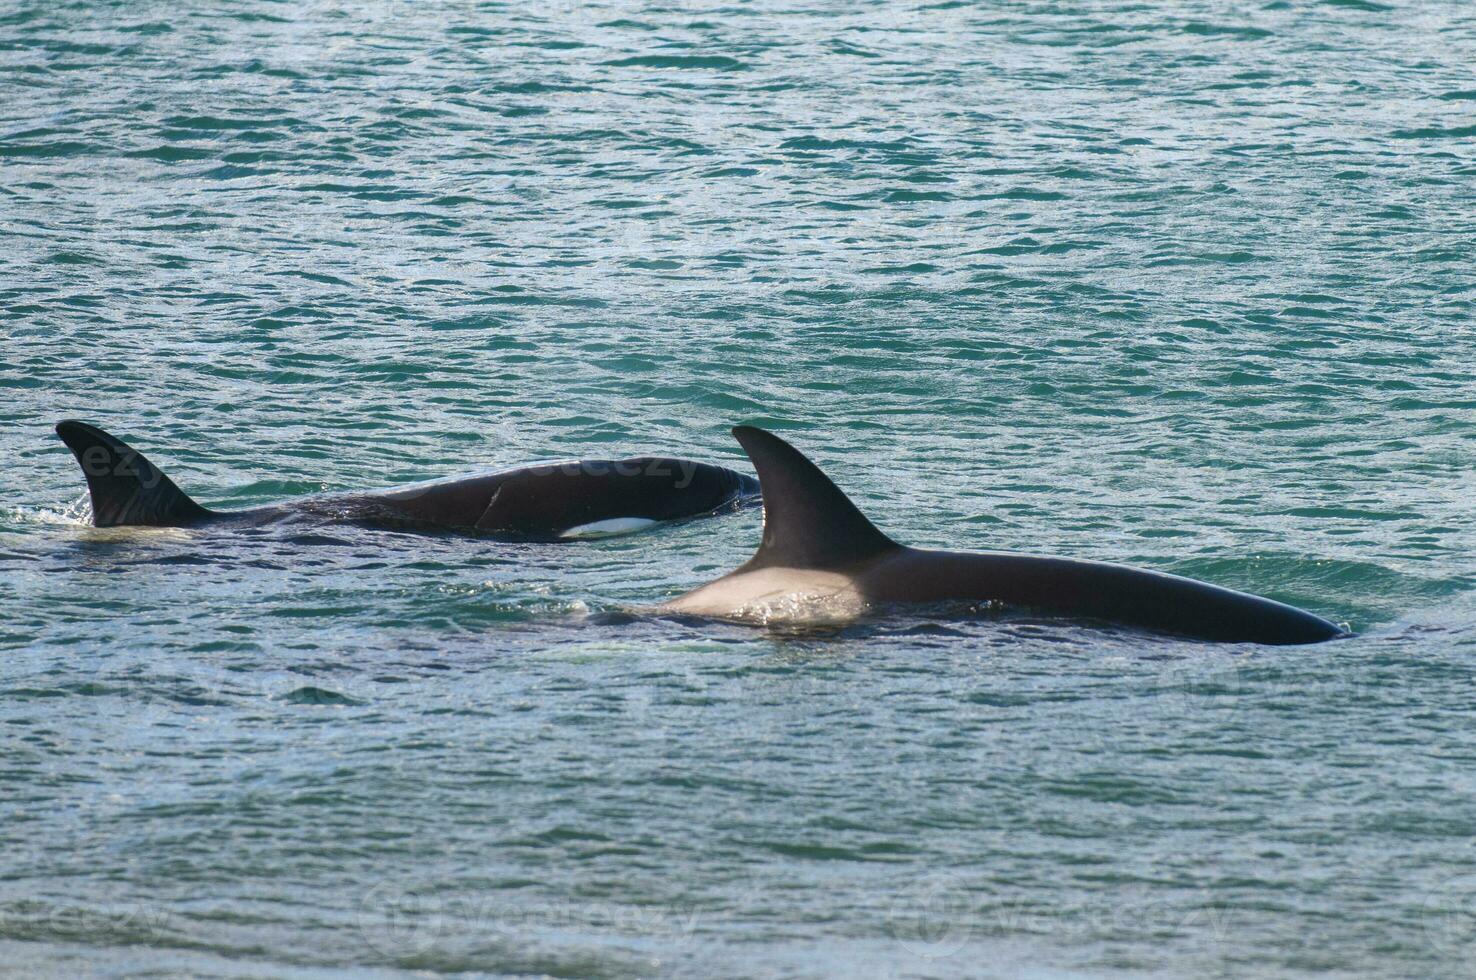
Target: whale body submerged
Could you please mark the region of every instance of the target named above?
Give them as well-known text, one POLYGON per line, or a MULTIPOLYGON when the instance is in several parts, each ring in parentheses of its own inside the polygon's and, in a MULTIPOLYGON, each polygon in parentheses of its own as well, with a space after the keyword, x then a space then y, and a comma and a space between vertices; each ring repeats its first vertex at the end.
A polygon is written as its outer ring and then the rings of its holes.
POLYGON ((924 550, 902 546, 877 529, 809 459, 777 436, 751 426, 732 430, 758 471, 764 506, 764 535, 755 557, 735 571, 663 605, 665 611, 745 620, 805 619, 844 620, 893 604, 982 602, 1212 641, 1288 644, 1316 643, 1346 634, 1330 621, 1286 604, 1175 575, 1103 562, 1001 552, 969 553, 924 550))
POLYGON ((313 520, 401 530, 438 531, 517 540, 552 540, 625 533, 656 523, 713 514, 757 501, 759 485, 754 478, 723 467, 675 458, 647 456, 616 460, 585 460, 472 475, 384 490, 310 497, 239 511, 214 511, 192 500, 143 455, 119 439, 88 423, 67 419, 55 427, 80 464, 90 489, 93 523, 99 527, 136 526, 196 527, 265 524, 283 520, 313 520))

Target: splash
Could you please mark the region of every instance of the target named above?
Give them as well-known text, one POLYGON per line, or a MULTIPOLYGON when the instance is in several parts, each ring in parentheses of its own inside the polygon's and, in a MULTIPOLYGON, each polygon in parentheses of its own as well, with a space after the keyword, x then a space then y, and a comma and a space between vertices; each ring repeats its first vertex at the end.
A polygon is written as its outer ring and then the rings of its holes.
POLYGON ((92 518, 90 497, 84 492, 77 500, 60 508, 54 508, 19 505, 5 510, 7 522, 16 525, 52 525, 91 526, 92 518))

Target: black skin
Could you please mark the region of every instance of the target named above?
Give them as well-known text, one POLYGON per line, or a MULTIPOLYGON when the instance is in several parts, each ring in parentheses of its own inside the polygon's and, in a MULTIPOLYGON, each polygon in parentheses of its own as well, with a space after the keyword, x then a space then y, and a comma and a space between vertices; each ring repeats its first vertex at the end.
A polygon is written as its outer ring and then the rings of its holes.
POLYGON ((555 540, 570 528, 614 518, 642 518, 663 521, 707 515, 758 501, 759 486, 756 479, 719 466, 666 457, 639 457, 621 460, 588 460, 481 474, 379 491, 308 498, 234 512, 215 512, 194 502, 144 456, 112 435, 86 423, 68 420, 57 424, 57 432, 77 459, 89 484, 96 526, 242 526, 301 519, 350 523, 371 527, 459 533, 519 540, 555 540))
POLYGON ((765 510, 765 526, 759 552, 732 577, 768 568, 829 570, 848 578, 863 599, 876 605, 985 602, 1061 616, 1084 618, 1211 641, 1280 644, 1312 643, 1348 635, 1329 620, 1280 602, 1170 574, 1102 562, 998 552, 968 553, 923 550, 902 546, 877 529, 814 463, 778 436, 751 426, 732 430, 760 474, 765 510))
POLYGON ((589 460, 476 475, 373 493, 314 498, 224 516, 228 519, 251 521, 301 514, 375 527, 441 529, 485 536, 528 540, 554 539, 570 528, 610 519, 633 517, 665 522, 710 514, 757 500, 758 480, 722 467, 665 457, 638 457, 621 460, 589 460))
POLYGON ((1057 615, 1095 620, 1208 641, 1271 644, 1312 644, 1344 635, 1340 628, 1319 616, 1276 601, 1174 575, 1104 562, 1007 553, 963 553, 925 550, 899 546, 870 560, 856 577, 862 596, 877 604, 983 601, 1057 615))

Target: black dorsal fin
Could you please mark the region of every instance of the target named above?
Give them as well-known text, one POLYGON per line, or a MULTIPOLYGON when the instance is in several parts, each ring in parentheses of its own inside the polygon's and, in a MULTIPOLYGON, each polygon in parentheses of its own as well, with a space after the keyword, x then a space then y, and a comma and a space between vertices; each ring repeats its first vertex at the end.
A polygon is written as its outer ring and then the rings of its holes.
POLYGON ((876 528, 824 473, 795 448, 773 434, 754 427, 740 426, 731 430, 748 455, 758 473, 764 504, 764 529, 760 549, 744 568, 779 567, 828 569, 844 567, 900 546, 876 528))
POLYGON ((200 522, 213 516, 212 512, 193 501, 140 453, 117 438, 89 424, 67 419, 56 425, 56 432, 73 453, 82 469, 90 491, 94 524, 99 527, 130 526, 183 526, 200 522))

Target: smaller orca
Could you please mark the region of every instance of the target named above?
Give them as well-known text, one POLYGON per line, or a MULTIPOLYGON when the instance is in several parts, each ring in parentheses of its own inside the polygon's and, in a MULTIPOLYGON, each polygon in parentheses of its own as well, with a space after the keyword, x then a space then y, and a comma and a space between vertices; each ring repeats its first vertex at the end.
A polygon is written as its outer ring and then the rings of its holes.
POLYGON ((1009 553, 962 553, 920 550, 900 545, 876 528, 812 462, 783 440, 761 429, 744 426, 732 430, 756 467, 762 487, 764 526, 760 548, 750 561, 731 573, 663 605, 663 611, 745 620, 850 621, 877 607, 911 603, 982 602, 1211 641, 1287 644, 1313 643, 1346 634, 1330 621, 1289 605, 1178 576, 1102 562, 1009 553))
POLYGON ((619 460, 584 460, 468 476, 372 492, 313 497, 234 512, 215 512, 195 502, 137 450, 93 425, 69 419, 58 423, 55 430, 82 467, 89 488, 94 526, 157 526, 254 525, 289 519, 307 519, 395 529, 447 531, 514 540, 557 540, 625 533, 659 522, 706 515, 756 502, 759 487, 755 478, 722 467, 678 458, 638 457, 619 460))

